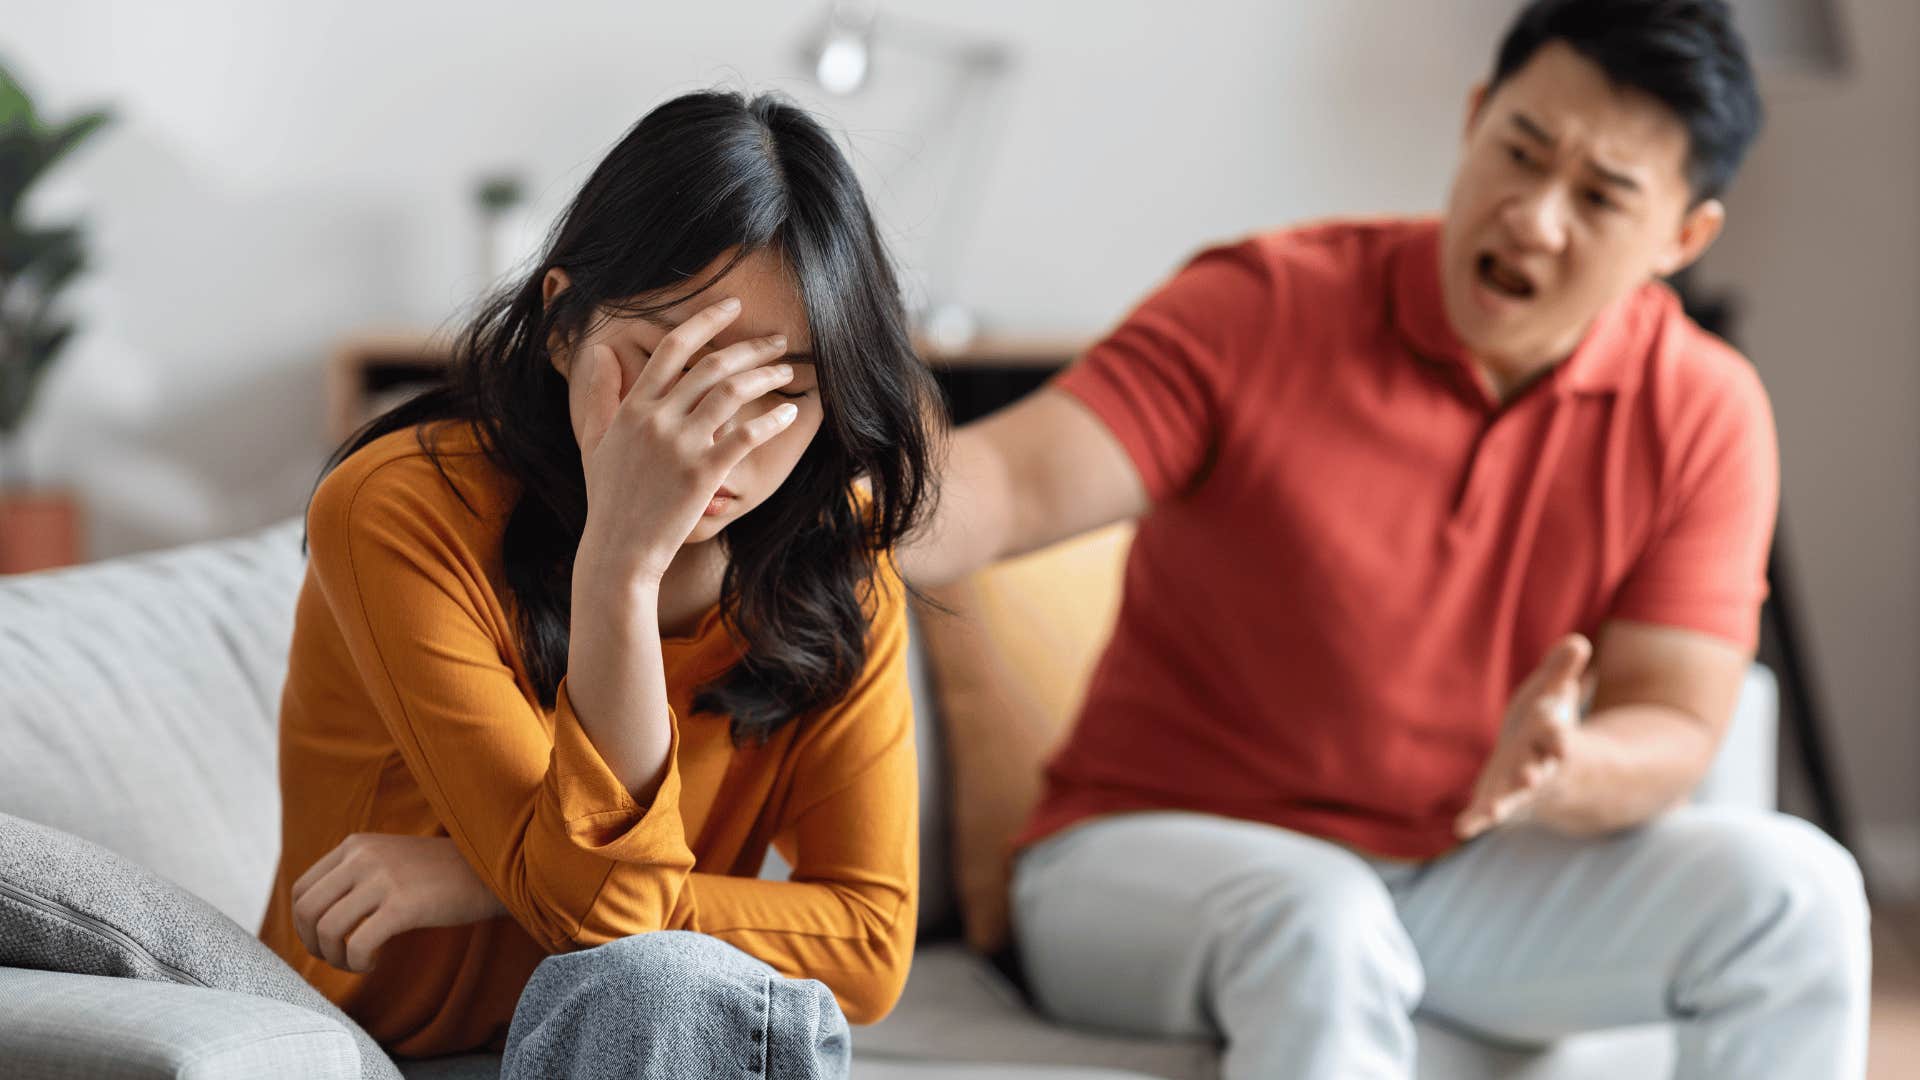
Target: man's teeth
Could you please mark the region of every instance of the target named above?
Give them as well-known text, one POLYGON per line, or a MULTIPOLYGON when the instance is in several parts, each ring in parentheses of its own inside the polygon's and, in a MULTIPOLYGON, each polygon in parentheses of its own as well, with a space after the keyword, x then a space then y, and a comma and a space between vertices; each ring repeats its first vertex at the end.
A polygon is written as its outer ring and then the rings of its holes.
POLYGON ((1532 284, 1524 277, 1509 270, 1496 259, 1488 257, 1485 262, 1485 275, 1489 282, 1501 291, 1517 297, 1524 297, 1532 294, 1532 284))

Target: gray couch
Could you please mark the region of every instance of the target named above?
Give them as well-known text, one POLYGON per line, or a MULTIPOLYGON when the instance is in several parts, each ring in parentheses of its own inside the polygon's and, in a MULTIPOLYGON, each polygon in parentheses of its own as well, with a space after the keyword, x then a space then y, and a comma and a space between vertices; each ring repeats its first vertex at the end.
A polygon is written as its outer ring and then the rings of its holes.
MULTIPOLYGON (((297 523, 288 523, 251 536, 43 575, 0 579, 0 811, 88 838, 173 879, 249 930, 261 915, 276 853, 275 720, 295 594, 303 569, 297 523)), ((1006 978, 959 943, 945 857, 940 738, 922 670, 915 669, 923 770, 923 897, 920 945, 902 1001, 885 1022, 855 1031, 856 1076, 905 1080, 1018 1077, 1088 1080, 1147 1076, 1186 1079, 1218 1076, 1218 1056, 1212 1044, 1121 1037, 1053 1025, 1032 1012, 1006 978)), ((200 986, 0 967, 0 1058, 10 1076, 125 1077, 235 1075, 356 1076, 355 1051, 336 1022, 294 1005, 200 986)), ((1660 1026, 1581 1037, 1544 1050, 1495 1046, 1423 1021, 1420 1026, 1422 1077, 1654 1077, 1668 1071, 1670 1034, 1660 1026)), ((1701 798, 1759 806, 1772 804, 1775 691, 1768 673, 1754 670, 1733 734, 1701 798)), ((485 1077, 497 1072, 494 1058, 474 1056, 401 1064, 407 1077, 485 1077)))

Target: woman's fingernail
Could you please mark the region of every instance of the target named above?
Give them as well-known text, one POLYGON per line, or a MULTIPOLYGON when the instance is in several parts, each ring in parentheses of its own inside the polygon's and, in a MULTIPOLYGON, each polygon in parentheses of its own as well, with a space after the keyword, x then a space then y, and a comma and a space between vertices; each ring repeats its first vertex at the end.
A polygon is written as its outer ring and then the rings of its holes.
POLYGON ((788 402, 779 406, 775 410, 775 415, 779 422, 783 424, 791 422, 797 415, 798 407, 788 402))
POLYGON ((729 297, 719 302, 718 306, 722 311, 731 312, 739 310, 741 306, 741 300, 736 297, 729 297))
POLYGON ((784 350, 787 346, 787 339, 785 335, 777 334, 768 338, 768 344, 770 348, 778 350, 784 350))

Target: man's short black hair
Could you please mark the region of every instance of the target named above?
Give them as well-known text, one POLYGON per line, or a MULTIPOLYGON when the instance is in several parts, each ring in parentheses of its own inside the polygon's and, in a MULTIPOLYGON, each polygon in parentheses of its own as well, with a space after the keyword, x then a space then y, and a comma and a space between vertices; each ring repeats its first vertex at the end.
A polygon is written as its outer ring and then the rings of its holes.
POLYGON ((1518 15, 1499 48, 1490 90, 1522 68, 1542 46, 1560 40, 1602 68, 1613 83, 1649 93, 1678 115, 1690 135, 1688 178, 1696 201, 1718 196, 1730 181, 1762 123, 1762 108, 1744 43, 1734 28, 1731 11, 1723 0, 1534 0, 1518 15))

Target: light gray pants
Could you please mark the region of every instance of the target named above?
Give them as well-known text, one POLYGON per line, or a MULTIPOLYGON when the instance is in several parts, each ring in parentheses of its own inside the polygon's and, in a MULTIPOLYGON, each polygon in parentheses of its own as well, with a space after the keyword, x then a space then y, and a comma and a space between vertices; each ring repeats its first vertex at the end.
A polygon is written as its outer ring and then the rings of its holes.
POLYGON ((519 1001, 511 1024, 501 1072, 502 1080, 648 1080, 767 1078, 774 1080, 836 1080, 848 1076, 850 1051, 848 1026, 830 991, 819 981, 784 978, 766 964, 711 936, 683 931, 662 931, 624 938, 591 949, 548 957, 539 965, 519 1001))
POLYGON ((1226 1078, 1358 1079, 1413 1076, 1416 1011, 1507 1042, 1542 1043, 1585 1030, 1670 1020, 1677 1024, 1677 1077, 1829 1080, 1863 1076, 1870 962, 1867 909, 1857 866, 1843 849, 1797 818, 1753 811, 1689 807, 1615 838, 1576 841, 1535 826, 1496 831, 1425 865, 1362 858, 1344 847, 1271 826, 1193 813, 1140 813, 1101 818, 1026 850, 1017 863, 1013 898, 1019 952, 1037 1002, 1058 1020, 1131 1033, 1224 1038, 1226 1078))

